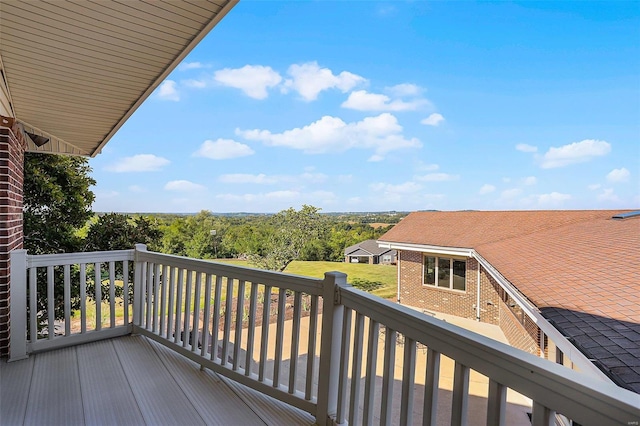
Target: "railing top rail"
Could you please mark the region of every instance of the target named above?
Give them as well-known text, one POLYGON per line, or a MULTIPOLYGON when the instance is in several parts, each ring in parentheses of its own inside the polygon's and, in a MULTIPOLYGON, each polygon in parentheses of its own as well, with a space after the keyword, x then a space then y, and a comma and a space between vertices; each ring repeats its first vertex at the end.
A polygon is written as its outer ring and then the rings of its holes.
POLYGON ((377 297, 352 287, 339 287, 339 303, 445 355, 486 376, 584 424, 625 424, 640 417, 640 395, 601 380, 577 372, 494 340, 426 315, 414 310, 377 297))
POLYGON ((36 267, 56 266, 78 264, 85 263, 85 264, 101 262, 101 263, 113 261, 134 261, 134 251, 133 249, 130 250, 105 251, 70 253, 35 255, 27 255, 27 268, 36 267))
POLYGON ((313 295, 321 295, 323 280, 273 271, 267 271, 253 268, 234 265, 228 265, 211 261, 187 258, 178 256, 146 251, 136 251, 136 261, 152 262, 194 271, 222 276, 246 281, 254 283, 263 284, 302 292, 313 295))

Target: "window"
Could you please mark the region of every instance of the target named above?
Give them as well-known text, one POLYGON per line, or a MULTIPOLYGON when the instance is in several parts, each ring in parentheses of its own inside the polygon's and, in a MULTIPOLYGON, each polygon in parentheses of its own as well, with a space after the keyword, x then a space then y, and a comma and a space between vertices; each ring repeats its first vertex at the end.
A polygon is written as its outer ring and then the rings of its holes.
POLYGON ((466 261, 444 257, 427 256, 423 259, 424 269, 423 284, 443 288, 466 291, 466 261))

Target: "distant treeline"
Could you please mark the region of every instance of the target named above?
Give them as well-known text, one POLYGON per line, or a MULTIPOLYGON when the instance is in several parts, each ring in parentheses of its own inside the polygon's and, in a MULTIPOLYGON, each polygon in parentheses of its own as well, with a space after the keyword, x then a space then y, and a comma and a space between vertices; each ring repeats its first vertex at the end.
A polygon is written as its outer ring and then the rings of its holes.
MULTIPOLYGON (((144 218, 158 233, 158 237, 148 244, 150 249, 165 253, 204 259, 217 258, 242 258, 250 254, 262 255, 269 239, 274 231, 274 225, 271 219, 273 215, 241 213, 223 214, 212 213, 207 210, 194 214, 168 214, 164 213, 130 214, 131 219, 144 218)), ((308 243, 302 252, 299 260, 314 260, 337 261, 344 260, 344 248, 367 239, 377 239, 408 213, 402 212, 372 212, 370 213, 338 213, 322 214, 325 231, 323 237, 308 243)))

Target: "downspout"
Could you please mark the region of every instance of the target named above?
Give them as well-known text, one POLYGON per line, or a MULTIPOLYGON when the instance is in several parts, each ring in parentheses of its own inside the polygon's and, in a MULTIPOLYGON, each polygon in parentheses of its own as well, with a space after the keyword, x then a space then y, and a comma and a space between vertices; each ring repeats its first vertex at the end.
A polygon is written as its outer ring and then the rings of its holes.
POLYGON ((480 306, 481 300, 480 291, 481 293, 481 267, 480 263, 476 260, 478 265, 477 272, 477 292, 476 313, 476 321, 480 321, 481 310, 480 306))
POLYGON ((401 301, 400 294, 400 261, 401 263, 400 256, 401 253, 398 249, 397 254, 397 302, 399 305, 401 301))

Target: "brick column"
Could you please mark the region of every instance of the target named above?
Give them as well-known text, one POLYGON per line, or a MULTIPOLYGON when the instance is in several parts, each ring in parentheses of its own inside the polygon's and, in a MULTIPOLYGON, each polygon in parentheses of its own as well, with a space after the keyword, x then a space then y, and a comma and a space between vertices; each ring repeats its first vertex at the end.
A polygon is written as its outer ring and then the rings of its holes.
MULTIPOLYGON (((25 145, 20 131, 13 131, 9 127, 2 127, 3 123, 0 123, 0 357, 8 354, 10 330, 9 312, 10 300, 10 263, 9 254, 12 250, 23 248, 23 178, 25 145)), ((14 123, 10 122, 3 124, 6 126, 14 123)))

